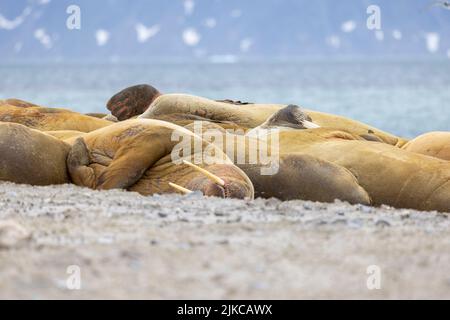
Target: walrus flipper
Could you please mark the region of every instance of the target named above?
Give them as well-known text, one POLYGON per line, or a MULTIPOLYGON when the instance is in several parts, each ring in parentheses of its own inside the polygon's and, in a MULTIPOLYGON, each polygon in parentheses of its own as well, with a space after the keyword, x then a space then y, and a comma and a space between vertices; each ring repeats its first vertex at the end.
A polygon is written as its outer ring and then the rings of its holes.
POLYGON ((337 199, 354 204, 358 204, 371 205, 371 200, 367 192, 361 187, 353 174, 345 168, 327 161, 304 154, 291 154, 281 158, 278 173, 274 175, 261 175, 260 166, 245 166, 241 168, 250 178, 254 185, 256 197, 270 198, 273 197, 285 201, 298 199, 303 200, 326 202, 332 202, 337 199))
POLYGON ((116 153, 112 162, 101 174, 97 180, 97 185, 96 189, 106 190, 113 189, 128 189, 141 179, 141 178, 145 172, 167 153, 167 151, 163 145, 153 142, 157 140, 147 136, 148 141, 136 141, 136 143, 122 146, 116 153))
POLYGON ((96 185, 96 179, 95 174, 93 169, 89 167, 91 162, 90 157, 90 153, 83 138, 79 137, 74 143, 70 152, 67 158, 67 167, 73 183, 80 186, 83 186, 95 189, 96 185))

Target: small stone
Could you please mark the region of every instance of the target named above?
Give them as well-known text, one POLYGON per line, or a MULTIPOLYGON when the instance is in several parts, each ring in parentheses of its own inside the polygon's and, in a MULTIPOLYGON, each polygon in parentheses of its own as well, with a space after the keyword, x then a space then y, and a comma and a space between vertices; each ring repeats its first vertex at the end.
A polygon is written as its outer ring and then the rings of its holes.
POLYGON ((348 223, 347 219, 336 219, 332 221, 332 224, 337 225, 347 225, 348 223))
POLYGON ((227 215, 227 214, 221 211, 216 211, 215 210, 214 215, 218 217, 223 217, 227 215))
POLYGON ((391 225, 391 223, 385 220, 379 219, 381 220, 376 221, 375 225, 381 227, 390 227, 391 225))
POLYGON ((22 246, 31 239, 31 233, 23 227, 14 221, 10 220, 0 221, 0 249, 9 249, 18 248, 22 246))

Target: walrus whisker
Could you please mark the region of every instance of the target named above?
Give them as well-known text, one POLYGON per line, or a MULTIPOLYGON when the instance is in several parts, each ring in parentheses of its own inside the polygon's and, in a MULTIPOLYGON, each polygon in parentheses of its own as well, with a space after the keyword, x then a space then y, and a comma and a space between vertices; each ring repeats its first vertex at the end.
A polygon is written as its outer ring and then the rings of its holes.
POLYGON ((169 184, 170 186, 178 191, 179 191, 185 194, 189 194, 193 193, 193 191, 183 187, 171 182, 169 182, 169 184))
POLYGON ((218 184, 223 187, 224 185, 225 187, 225 181, 219 177, 204 169, 188 161, 184 160, 183 161, 184 164, 189 166, 208 177, 210 179, 218 184))

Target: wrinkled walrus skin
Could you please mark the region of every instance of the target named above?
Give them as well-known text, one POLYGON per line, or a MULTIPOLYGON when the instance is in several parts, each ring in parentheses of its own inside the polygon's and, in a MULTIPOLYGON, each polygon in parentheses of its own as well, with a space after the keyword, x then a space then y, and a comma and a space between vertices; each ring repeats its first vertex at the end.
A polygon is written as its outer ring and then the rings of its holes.
POLYGON ((375 206, 384 204, 399 208, 408 208, 427 211, 433 211, 450 212, 450 164, 446 161, 406 151, 384 143, 363 141, 348 133, 341 131, 320 128, 316 129, 286 131, 280 133, 280 153, 289 155, 304 154, 324 160, 346 168, 355 175, 360 185, 367 191, 375 206))
MULTIPOLYGON (((259 126, 275 113, 287 106, 278 104, 246 104, 236 105, 230 102, 223 102, 215 101, 200 97, 183 94, 164 94, 155 99, 146 112, 138 118, 153 118, 157 116, 172 114, 190 114, 217 121, 225 121, 232 122, 240 126, 247 128, 254 128, 259 126)), ((306 109, 302 109, 309 115, 313 122, 322 127, 348 131, 359 136, 373 135, 380 139, 387 144, 396 145, 402 145, 406 142, 405 140, 362 123, 340 116, 323 113, 306 109)))
POLYGON ((40 186, 69 183, 69 177, 67 172, 66 161, 67 156, 70 150, 70 145, 51 136, 16 123, 0 123, 0 180, 23 184, 36 185, 40 186))
POLYGON ((450 132, 431 132, 420 136, 412 140, 402 147, 403 149, 408 151, 425 155, 441 159, 443 160, 450 161, 450 132))
POLYGON ((231 198, 252 199, 254 195, 253 185, 246 175, 230 161, 222 151, 200 139, 191 132, 183 128, 170 123, 156 120, 142 119, 138 120, 128 120, 85 134, 81 137, 75 137, 65 140, 73 146, 68 158, 68 168, 73 182, 80 186, 85 186, 94 189, 114 189, 118 188, 138 192, 143 195, 173 193, 176 191, 168 184, 171 182, 193 191, 202 191, 204 195, 231 198), (191 155, 182 157, 193 163, 194 152, 192 147, 197 143, 204 148, 209 147, 215 149, 214 156, 222 160, 220 164, 198 164, 199 166, 216 175, 225 182, 225 186, 220 186, 204 175, 185 164, 174 164, 171 155, 174 148, 180 141, 171 139, 174 132, 188 138, 191 155))
POLYGON ((30 106, 14 106, 5 104, 0 106, 0 122, 5 122, 18 123, 26 126, 30 128, 44 131, 71 130, 85 132, 90 132, 110 125, 112 122, 81 114, 64 109, 49 108, 30 106))

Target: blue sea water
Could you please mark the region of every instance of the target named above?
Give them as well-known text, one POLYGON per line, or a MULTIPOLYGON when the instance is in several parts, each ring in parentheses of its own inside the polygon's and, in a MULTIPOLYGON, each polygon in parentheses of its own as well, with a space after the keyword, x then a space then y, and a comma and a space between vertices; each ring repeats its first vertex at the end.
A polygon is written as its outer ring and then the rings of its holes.
POLYGON ((106 112, 105 103, 117 91, 135 84, 148 83, 167 93, 179 92, 195 94, 215 99, 231 99, 255 102, 292 103, 312 109, 347 116, 367 123, 398 135, 410 138, 426 132, 439 130, 450 131, 450 60, 422 61, 311 61, 225 64, 195 63, 122 64, 66 65, 62 64, 0 65, 0 99, 17 98, 48 106, 69 108, 81 112, 106 112))

